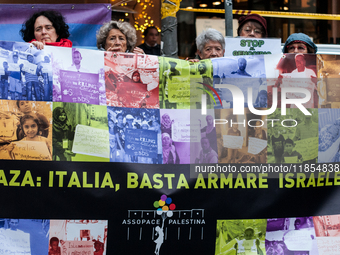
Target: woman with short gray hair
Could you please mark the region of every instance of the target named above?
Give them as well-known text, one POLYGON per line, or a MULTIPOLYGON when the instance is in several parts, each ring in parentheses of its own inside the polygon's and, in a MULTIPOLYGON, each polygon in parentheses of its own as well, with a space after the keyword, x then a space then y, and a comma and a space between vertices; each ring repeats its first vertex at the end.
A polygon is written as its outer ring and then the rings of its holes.
POLYGON ((137 41, 137 37, 135 28, 127 22, 117 21, 109 21, 102 26, 97 33, 97 48, 103 50, 107 51, 122 52, 131 52, 135 53, 144 54, 143 50, 135 46, 137 41))
MULTIPOLYGON (((201 60, 206 59, 215 58, 224 56, 225 48, 225 41, 223 35, 217 30, 212 28, 208 28, 210 29, 205 30, 196 38, 197 52, 201 60)), ((200 60, 198 59, 191 59, 189 61, 193 62, 197 62, 200 60)))

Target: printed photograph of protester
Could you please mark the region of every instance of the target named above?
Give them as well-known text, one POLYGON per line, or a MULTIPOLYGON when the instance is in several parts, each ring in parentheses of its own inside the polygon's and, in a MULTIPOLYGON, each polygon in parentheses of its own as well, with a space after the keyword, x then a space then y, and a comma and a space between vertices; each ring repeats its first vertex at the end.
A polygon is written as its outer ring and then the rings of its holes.
POLYGON ((52 160, 52 134, 51 130, 52 114, 52 102, 37 102, 13 100, 0 100, 0 159, 27 160, 52 160))
MULTIPOLYGON (((275 86, 278 90, 278 107, 281 107, 281 92, 282 88, 301 88, 305 89, 309 91, 311 95, 310 101, 302 104, 306 108, 318 108, 317 78, 316 71, 316 54, 305 54, 299 53, 297 54, 286 54, 282 55, 278 62, 273 61, 278 59, 274 57, 266 57, 266 69, 276 67, 275 70, 273 70, 266 76, 272 80, 274 79, 275 83, 269 82, 268 93, 269 105, 272 105, 272 91, 275 86), (273 77, 274 73, 278 76, 273 77)), ((290 92, 285 94, 288 99, 301 99, 307 96, 303 93, 294 92, 290 92)), ((290 104, 286 107, 291 108, 296 108, 296 105, 290 104)))
POLYGON ((48 245, 49 243, 48 255, 73 254, 88 254, 101 255, 106 254, 107 232, 108 220, 50 220, 49 238, 48 245))
POLYGON ((159 108, 159 72, 158 57, 144 54, 129 54, 123 53, 105 52, 104 62, 105 60, 105 80, 107 101, 107 105, 116 107, 137 108, 148 108, 155 109, 159 108))
POLYGON ((247 108, 249 103, 256 108, 267 108, 267 90, 264 56, 256 55, 258 56, 241 56, 212 59, 213 67, 214 86, 222 100, 222 105, 218 102, 214 109, 223 109, 236 107, 237 108, 243 107, 247 108), (238 95, 236 101, 236 91, 244 93, 244 102, 242 102, 238 95), (251 102, 248 102, 248 88, 252 88, 252 98, 251 102), (230 88, 220 88, 224 85, 234 85, 230 88))
POLYGON ((253 114, 246 109, 245 111, 245 115, 233 115, 233 109, 220 109, 215 111, 215 116, 216 132, 218 148, 219 163, 266 163, 267 153, 267 123, 263 117, 253 114))
POLYGON ((275 121, 271 121, 267 123, 268 129, 268 144, 267 159, 268 163, 316 163, 318 156, 319 133, 318 130, 318 109, 307 109, 312 115, 305 115, 298 109, 287 109, 287 115, 281 115, 281 109, 277 109, 273 114, 267 116, 267 119, 274 119, 275 121))
POLYGON ((317 54, 317 74, 318 79, 317 88, 319 99, 319 108, 340 108, 340 88, 338 84, 338 80, 340 76, 338 69, 340 61, 340 56, 336 55, 327 55, 317 54))
POLYGON ((206 115, 202 115, 200 110, 190 110, 190 128, 191 126, 190 135, 191 141, 190 148, 191 162, 194 162, 196 164, 209 164, 218 162, 216 130, 214 123, 214 109, 208 109, 206 115))
POLYGON ((279 255, 302 254, 310 255, 315 254, 324 254, 318 252, 318 245, 314 228, 313 221, 313 217, 297 217, 295 218, 282 218, 268 219, 265 240, 266 254, 268 255, 281 254, 279 255))
POLYGON ((323 108, 318 110, 319 116, 319 150, 318 161, 319 163, 338 162, 340 161, 340 154, 339 150, 340 140, 340 109, 329 109, 323 108))
POLYGON ((50 47, 46 47, 46 51, 48 51, 52 57, 53 77, 53 102, 83 103, 99 105, 106 105, 105 85, 104 74, 104 53, 101 51, 92 51, 76 48, 50 47))
POLYGON ((52 90, 49 90, 47 85, 49 81, 47 75, 46 77, 47 70, 52 71, 52 67, 46 60, 51 57, 43 50, 36 50, 27 43, 7 42, 0 42, 0 73, 1 77, 0 86, 0 98, 3 99, 45 101, 51 101, 52 90))
POLYGON ((93 105, 89 104, 76 104, 70 103, 54 102, 53 105, 53 160, 58 161, 88 161, 109 162, 109 141, 107 115, 107 111, 106 106, 93 105))
POLYGON ((216 238, 215 249, 215 255, 235 255, 240 254, 245 255, 249 255, 266 254, 265 247, 265 242, 267 219, 255 219, 253 220, 217 220, 216 238))
POLYGON ((0 245, 0 254, 29 254, 33 255, 48 254, 48 247, 49 225, 49 220, 41 219, 22 219, 8 218, 3 220, 4 225, 0 225, 0 243, 3 245, 0 245))
POLYGON ((141 109, 131 108, 111 107, 107 107, 107 114, 109 131, 110 151, 110 162, 117 162, 143 163, 148 164, 162 164, 162 137, 160 125, 160 112, 156 109, 141 109))
MULTIPOLYGON (((193 97, 197 99, 191 99, 191 95, 190 93, 191 89, 190 82, 191 67, 190 62, 178 59, 159 57, 159 65, 160 75, 159 79, 160 89, 159 87, 160 95, 160 109, 196 109, 196 104, 194 101, 198 100, 197 96, 193 97)), ((197 73, 194 67, 195 65, 191 68, 193 69, 193 73, 197 73)), ((200 93, 193 89, 194 93, 200 93)), ((202 72, 204 72, 202 65, 202 72)))
POLYGON ((194 163, 196 161, 190 162, 190 150, 191 142, 195 143, 200 143, 199 136, 199 126, 194 127, 197 131, 192 130, 192 124, 190 121, 190 110, 180 109, 182 110, 170 109, 160 109, 160 119, 162 139, 162 144, 163 164, 187 164, 194 163), (196 139, 191 139, 192 132, 197 133, 196 139))
POLYGON ((207 109, 214 109, 214 104, 217 104, 219 102, 217 97, 210 88, 213 87, 213 67, 210 59, 205 59, 207 60, 202 60, 198 62, 189 62, 190 70, 190 91, 191 109, 201 109, 205 104, 207 109), (202 94, 205 94, 205 99, 202 98, 202 94), (203 99, 206 102, 202 102, 203 99))

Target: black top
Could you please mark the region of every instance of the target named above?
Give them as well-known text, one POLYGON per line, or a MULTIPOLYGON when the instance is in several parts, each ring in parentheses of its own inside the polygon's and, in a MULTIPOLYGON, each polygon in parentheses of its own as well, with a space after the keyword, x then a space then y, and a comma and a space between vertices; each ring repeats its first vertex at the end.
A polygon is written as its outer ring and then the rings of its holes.
POLYGON ((160 56, 160 45, 157 44, 156 46, 152 47, 149 46, 144 43, 138 46, 141 50, 142 48, 145 53, 145 54, 154 55, 160 56))

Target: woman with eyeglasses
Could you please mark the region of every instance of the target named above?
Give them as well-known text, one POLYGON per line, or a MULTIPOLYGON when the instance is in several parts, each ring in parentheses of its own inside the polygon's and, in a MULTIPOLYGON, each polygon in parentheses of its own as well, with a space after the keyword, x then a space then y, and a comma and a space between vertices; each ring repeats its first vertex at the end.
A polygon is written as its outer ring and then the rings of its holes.
POLYGON ((317 47, 314 43, 310 38, 309 36, 303 33, 294 33, 289 36, 284 45, 283 49, 283 53, 310 53, 315 54, 317 51, 317 47))
POLYGON ((238 32, 238 36, 242 37, 255 38, 263 38, 267 37, 267 23, 266 19, 261 16, 257 14, 250 14, 246 16, 241 16, 238 21, 239 25, 237 32, 238 32))

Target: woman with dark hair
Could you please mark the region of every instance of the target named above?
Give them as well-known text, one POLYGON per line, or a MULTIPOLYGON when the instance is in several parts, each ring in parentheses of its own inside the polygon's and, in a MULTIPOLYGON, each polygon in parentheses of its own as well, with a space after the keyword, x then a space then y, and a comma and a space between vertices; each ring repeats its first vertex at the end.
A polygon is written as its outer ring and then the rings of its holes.
POLYGON ((65 156, 65 152, 68 147, 68 140, 73 140, 73 138, 69 137, 72 135, 71 130, 71 126, 67 124, 67 120, 68 120, 65 110, 61 107, 56 107, 53 111, 53 160, 56 160, 56 156, 58 156, 60 161, 67 161, 67 157, 65 156))
POLYGON ((176 149, 175 145, 173 145, 172 139, 168 133, 162 133, 162 140, 163 158, 163 164, 180 164, 180 159, 176 149))
POLYGON ((58 12, 49 10, 35 13, 23 24, 20 33, 22 37, 25 42, 29 42, 36 46, 39 49, 43 49, 44 45, 64 47, 72 47, 72 42, 67 39, 70 35, 69 30, 68 32, 69 26, 65 22, 64 17, 58 12))

